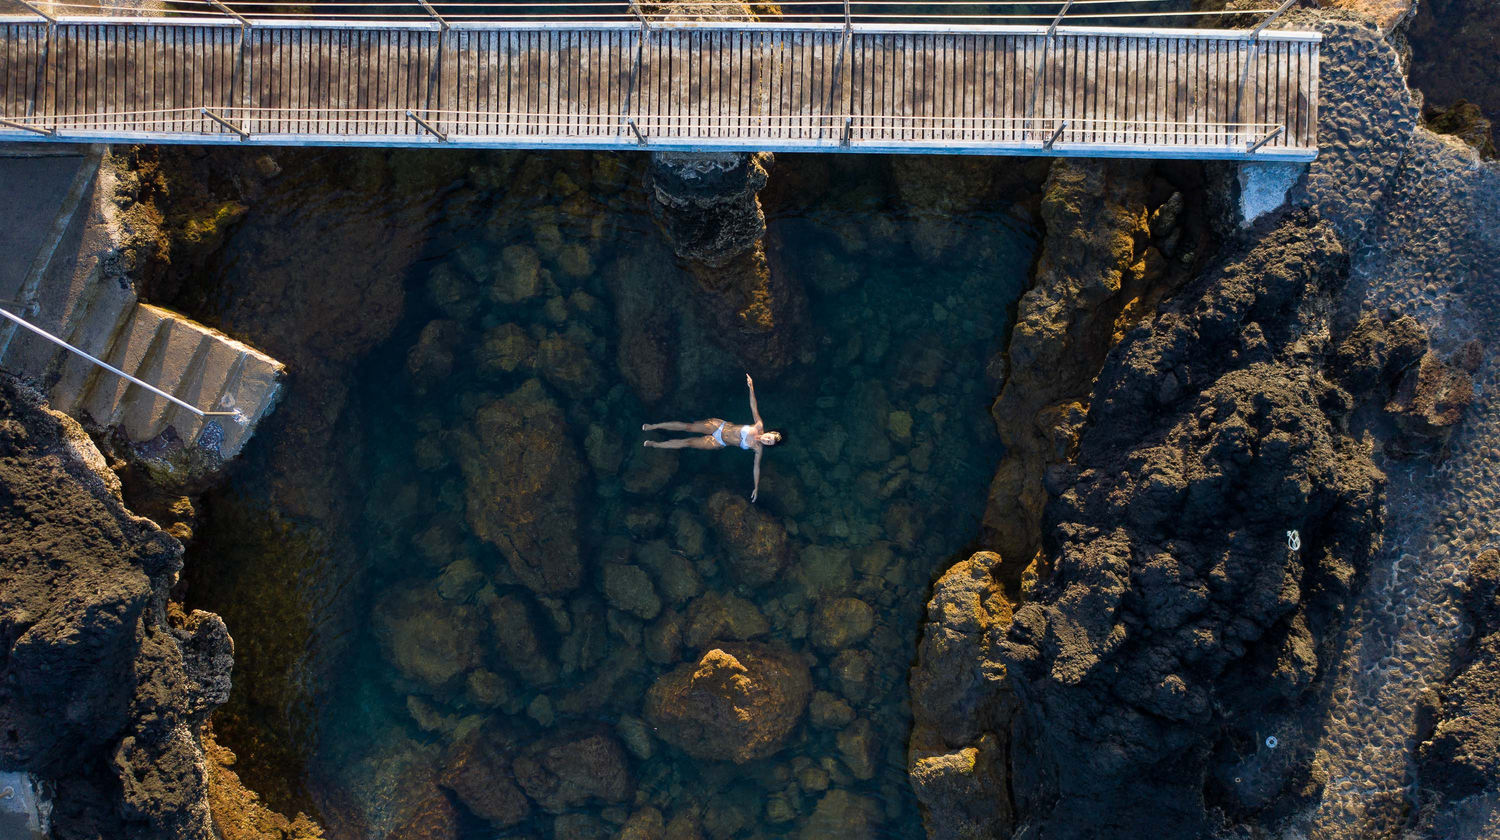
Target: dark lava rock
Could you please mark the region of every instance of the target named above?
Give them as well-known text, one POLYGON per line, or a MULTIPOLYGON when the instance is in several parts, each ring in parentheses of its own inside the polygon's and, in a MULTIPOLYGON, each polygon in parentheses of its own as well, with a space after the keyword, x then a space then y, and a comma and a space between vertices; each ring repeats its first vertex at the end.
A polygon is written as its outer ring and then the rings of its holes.
POLYGON ((754 643, 713 643, 698 661, 683 664, 658 679, 648 692, 644 716, 656 728, 659 737, 697 758, 742 763, 776 753, 801 718, 812 688, 807 663, 790 651, 754 643))
MULTIPOLYGON (((1417 754, 1418 822, 1425 830, 1414 836, 1435 837, 1472 836, 1472 816, 1458 803, 1471 797, 1480 802, 1500 795, 1500 552, 1488 548, 1472 561, 1468 579, 1467 617, 1474 629, 1470 642, 1460 651, 1453 676, 1426 696, 1419 717, 1423 739, 1417 754)), ((1488 813, 1482 807, 1473 813, 1488 813)))
POLYGON ((1442 447, 1475 397, 1471 374, 1458 364, 1443 361, 1434 352, 1427 352, 1415 368, 1408 370, 1387 408, 1406 437, 1407 449, 1428 450, 1442 447))
POLYGON ((1031 816, 1041 838, 1135 836, 1197 838, 1209 835, 1208 803, 1235 817, 1269 805, 1293 808, 1309 790, 1311 756, 1288 750, 1281 772, 1248 795, 1226 783, 1255 752, 1256 732, 1289 730, 1289 719, 1314 700, 1328 637, 1378 538, 1383 479, 1360 444, 1341 430, 1353 400, 1321 375, 1328 294, 1342 282, 1348 263, 1332 226, 1303 214, 1260 225, 1150 323, 1133 331, 1111 352, 1098 378, 1072 479, 1048 508, 1045 553, 1052 569, 1032 601, 1017 609, 1000 654, 1022 708, 1012 732, 1012 785, 1018 811, 1031 816), (1288 531, 1300 532, 1300 551, 1288 547, 1288 531))
POLYGON ((44 409, 40 396, 0 374, 0 767, 31 772, 54 785, 54 837, 210 839, 215 836, 209 817, 204 755, 197 735, 205 717, 227 697, 232 643, 219 617, 203 612, 170 618, 166 595, 181 567, 182 545, 150 521, 131 514, 120 499, 118 483, 78 424, 44 409))

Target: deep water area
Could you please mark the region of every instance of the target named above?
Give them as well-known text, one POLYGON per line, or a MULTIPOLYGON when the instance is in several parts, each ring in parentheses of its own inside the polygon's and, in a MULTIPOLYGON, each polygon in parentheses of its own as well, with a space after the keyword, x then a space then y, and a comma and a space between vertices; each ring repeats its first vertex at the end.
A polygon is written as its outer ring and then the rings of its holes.
MULTIPOLYGON (((352 361, 347 397, 320 408, 334 422, 340 516, 284 509, 269 487, 286 478, 269 440, 296 435, 297 407, 322 400, 293 367, 285 402, 246 452, 228 487, 211 495, 187 564, 189 604, 225 615, 237 643, 234 696, 214 724, 222 742, 241 754, 240 773, 276 807, 313 810, 330 837, 607 837, 660 819, 673 837, 919 837, 922 821, 906 778, 907 672, 932 579, 973 545, 1001 445, 988 409, 998 386, 1000 353, 1037 249, 1034 183, 994 175, 1015 163, 987 162, 965 196, 883 159, 781 158, 763 195, 772 277, 803 288, 809 302, 790 359, 738 358, 732 338, 715 334, 694 304, 701 292, 652 219, 644 156, 509 154, 468 157, 458 179, 420 207, 424 232, 401 279, 400 317, 387 337, 352 361), (789 731, 740 763, 693 756, 658 730, 647 697, 664 677, 722 644, 785 658, 810 669, 806 706, 789 731), (765 453, 758 503, 750 506, 751 452, 644 450, 641 424, 666 420, 750 422, 745 373, 755 373, 761 414, 786 439, 765 453)), ((305 219, 307 194, 269 192, 208 268, 254 285, 257 257, 305 219)), ((331 240, 305 271, 311 288, 321 261, 358 262, 367 256, 331 240)))

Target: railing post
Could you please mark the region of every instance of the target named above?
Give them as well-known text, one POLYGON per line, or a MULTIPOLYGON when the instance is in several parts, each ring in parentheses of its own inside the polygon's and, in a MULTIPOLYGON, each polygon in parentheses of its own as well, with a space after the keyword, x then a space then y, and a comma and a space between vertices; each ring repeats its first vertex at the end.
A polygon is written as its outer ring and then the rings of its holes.
POLYGON ((44 12, 37 6, 27 0, 12 0, 17 4, 45 19, 50 24, 57 24, 56 18, 44 12))
POLYGON ((852 22, 851 5, 850 0, 843 0, 844 18, 844 28, 846 35, 852 34, 852 22))
POLYGON ((633 118, 626 117, 626 123, 635 135, 639 145, 643 146, 647 145, 647 139, 637 126, 633 118))
POLYGON ((436 137, 441 142, 447 142, 448 138, 447 134, 438 130, 432 125, 425 120, 418 116, 412 110, 406 110, 405 115, 416 122, 422 128, 436 137))
POLYGON ((1296 2, 1296 0, 1283 0, 1279 7, 1273 11, 1270 15, 1253 29, 1251 34, 1252 38, 1259 39, 1261 32, 1265 29, 1296 2))
POLYGON ((1075 0, 1066 0, 1058 13, 1054 18, 1048 28, 1046 33, 1049 38, 1053 36, 1055 30, 1069 10, 1075 0))
POLYGON ((1253 143, 1248 145, 1246 151, 1247 154, 1252 154, 1285 132, 1285 126, 1283 125, 1278 127, 1264 137, 1253 143))
POLYGON ((1043 148, 1047 150, 1051 150, 1053 145, 1068 126, 1068 120, 1062 120, 1055 128, 1051 135, 1043 144, 1043 148))
POLYGON ((450 24, 445 19, 439 15, 432 5, 426 0, 418 0, 423 9, 435 20, 439 23, 442 29, 446 31, 450 28, 450 24))
POLYGON ((241 141, 247 140, 250 134, 205 107, 200 107, 200 112, 207 117, 238 135, 241 141))
POLYGON ((56 131, 55 127, 43 128, 7 119, 0 118, 0 124, 9 127, 32 132, 46 136, 50 136, 55 135, 56 131))
POLYGON ((846 116, 840 145, 845 148, 849 148, 852 141, 852 116, 846 116))
POLYGON ((209 3, 218 10, 236 19, 241 23, 242 27, 248 28, 252 25, 250 21, 219 0, 209 0, 209 3))
POLYGON ((650 33, 651 29, 649 22, 640 7, 638 0, 629 0, 629 6, 631 10, 641 23, 643 32, 650 33))

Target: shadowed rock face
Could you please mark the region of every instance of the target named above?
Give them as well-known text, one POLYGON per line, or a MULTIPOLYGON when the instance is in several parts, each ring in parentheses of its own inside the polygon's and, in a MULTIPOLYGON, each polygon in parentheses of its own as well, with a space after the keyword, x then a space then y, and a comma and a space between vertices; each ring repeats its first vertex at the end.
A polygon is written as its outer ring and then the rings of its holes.
MULTIPOLYGON (((1473 836, 1462 825, 1468 821, 1465 809, 1451 804, 1481 793, 1493 799, 1500 791, 1500 552, 1491 549, 1479 555, 1471 566, 1467 610, 1474 632, 1451 680, 1429 695, 1421 714, 1427 731, 1418 753, 1417 785, 1423 807, 1419 821, 1426 830, 1421 836, 1473 836)), ((1483 806, 1475 812, 1482 816, 1483 806)))
POLYGON ((799 284, 769 267, 764 244, 765 219, 757 193, 764 187, 773 158, 769 153, 653 153, 649 176, 653 193, 652 212, 677 256, 684 262, 699 289, 694 298, 713 324, 719 341, 755 368, 774 371, 787 365, 799 343, 807 306, 806 293, 799 284))
POLYGON ((1047 468, 1068 456, 1092 381, 1116 335, 1118 319, 1131 317, 1127 311, 1144 293, 1145 282, 1161 283, 1161 252, 1148 246, 1147 167, 1137 162, 1059 160, 1052 165, 1040 211, 1048 235, 1036 266, 1034 286, 1022 297, 1008 348, 1006 381, 990 412, 1007 450, 993 480, 984 521, 985 544, 996 548, 1005 561, 1005 578, 1013 584, 1036 552, 1045 493, 1042 478, 1047 468))
POLYGON ((169 618, 166 594, 181 567, 181 544, 150 521, 130 514, 120 499, 118 483, 77 423, 42 409, 39 397, 5 375, 0 380, 0 683, 0 766, 26 770, 54 783, 54 837, 211 838, 204 759, 197 733, 207 714, 227 699, 233 645, 221 620, 207 612, 169 618))
POLYGON ((1348 266, 1332 227, 1300 215, 1252 232, 1251 246, 1234 251, 1151 324, 1133 331, 1110 355, 1098 380, 1078 455, 1046 515, 1047 553, 1056 564, 1035 600, 1018 609, 1001 651, 1023 711, 1013 734, 1012 783, 1019 810, 1045 817, 1041 837, 1129 836, 1200 837, 1206 833, 1205 791, 1232 814, 1291 804, 1306 790, 1311 754, 1288 756, 1274 769, 1256 765, 1256 732, 1294 728, 1296 712, 1317 697, 1324 644, 1377 539, 1382 479, 1362 446, 1342 432, 1341 419, 1352 409, 1351 397, 1319 376, 1327 335, 1323 309, 1348 266), (1287 531, 1299 531, 1300 550, 1289 549, 1287 531))

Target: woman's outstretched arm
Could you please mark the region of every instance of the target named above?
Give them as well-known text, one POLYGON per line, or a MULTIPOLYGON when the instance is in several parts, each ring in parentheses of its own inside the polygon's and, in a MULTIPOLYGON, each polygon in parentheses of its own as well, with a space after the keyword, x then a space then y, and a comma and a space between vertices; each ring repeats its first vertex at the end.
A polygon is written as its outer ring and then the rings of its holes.
POLYGON ((752 413, 753 423, 758 427, 757 431, 763 430, 763 423, 761 417, 758 412, 758 409, 752 377, 747 373, 746 380, 749 391, 749 398, 750 408, 752 413))
POLYGON ((755 450, 753 474, 754 478, 754 483, 750 500, 754 503, 757 499, 760 474, 761 457, 763 451, 762 447, 757 446, 755 450))

